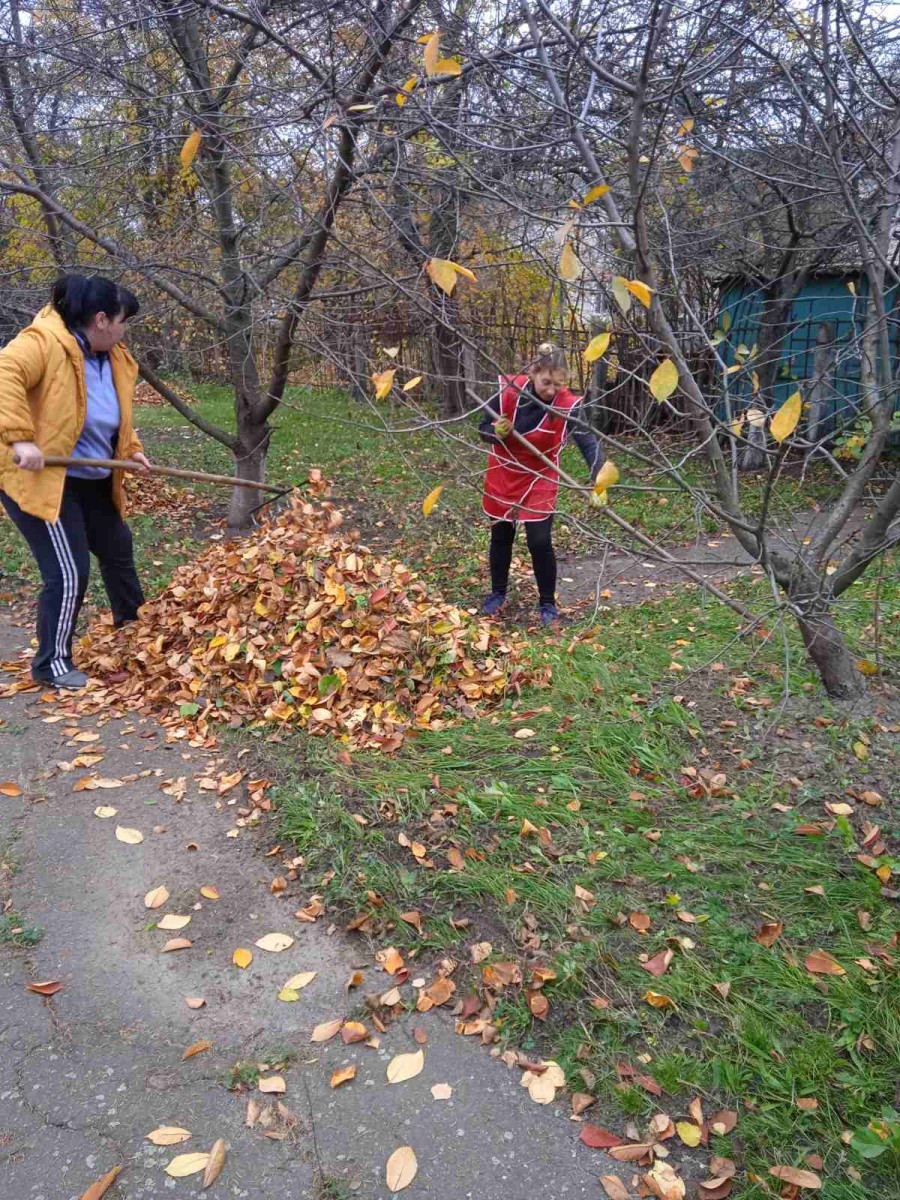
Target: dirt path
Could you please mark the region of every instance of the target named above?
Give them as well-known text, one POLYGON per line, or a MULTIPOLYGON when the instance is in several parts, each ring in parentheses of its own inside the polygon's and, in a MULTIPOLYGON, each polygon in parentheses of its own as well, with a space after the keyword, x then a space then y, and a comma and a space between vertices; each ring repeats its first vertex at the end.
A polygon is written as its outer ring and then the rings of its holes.
MULTIPOLYGON (((381 1036, 380 1046, 309 1043, 317 1023, 362 1014, 360 996, 387 991, 392 981, 373 963, 373 947, 330 929, 327 917, 302 925, 291 914, 316 889, 310 880, 279 900, 269 890, 275 860, 262 857, 276 839, 276 824, 228 836, 243 801, 238 788, 222 797, 198 789, 197 779, 232 770, 241 764, 167 738, 156 723, 135 719, 45 721, 53 708, 28 691, 0 702, 0 780, 20 786, 22 796, 0 796, 0 858, 5 909, 45 932, 37 945, 24 949, 0 946, 0 1143, 5 1195, 20 1200, 77 1200, 89 1185, 117 1163, 125 1164, 109 1200, 150 1200, 164 1195, 386 1200, 385 1163, 397 1146, 411 1145, 418 1159, 419 1174, 404 1195, 479 1200, 599 1197, 599 1173, 632 1179, 632 1170, 580 1144, 564 1093, 553 1106, 539 1107, 519 1085, 520 1071, 506 1069, 472 1038, 458 1037, 446 1009, 406 1015, 381 1036), (284 1104, 288 1115, 266 1112, 278 1097, 226 1090, 223 1077, 237 1061, 274 1063, 286 1057, 284 1104), (178 1153, 207 1150, 221 1136, 229 1148, 224 1173, 209 1193, 201 1193, 202 1175, 173 1180, 163 1170, 178 1153), (414 1027, 427 1031, 424 1071, 406 1084, 387 1085, 384 1068, 395 1054, 415 1050, 414 1027), (180 1146, 156 1148, 145 1135, 164 1124, 187 1128, 193 1136, 180 1146), (318 972, 295 1004, 276 997, 285 980, 301 970, 318 972), (296 941, 285 952, 272 955, 254 944, 271 931, 288 932, 296 941), (172 934, 151 927, 163 913, 191 915, 190 925, 172 934), (75 781, 90 775, 124 781, 120 788, 73 791, 75 781), (28 982, 59 979, 63 988, 50 1000, 24 990, 28 982), (161 884, 171 893, 168 904, 153 913, 144 906, 145 893, 161 884), (357 1078, 335 1091, 328 1086, 333 1070, 356 1063, 357 1078), (181 803, 160 790, 163 782, 184 776, 188 785, 181 803), (236 947, 252 948, 254 960, 246 971, 231 965, 236 947), (64 769, 79 753, 104 754, 91 768, 64 769), (263 1124, 245 1125, 250 1098, 264 1105, 263 1124), (118 841, 117 825, 142 831, 140 845, 118 841), (184 1049, 203 1038, 213 1045, 182 1063, 184 1049), (172 936, 190 938, 191 948, 161 953, 172 936), (348 994, 345 984, 356 969, 366 976, 361 988, 348 994), (449 1082, 452 1099, 433 1100, 431 1087, 449 1082), (204 884, 218 888, 218 902, 199 896, 204 884), (117 809, 110 819, 93 815, 99 805, 117 809), (203 997, 206 1006, 192 1011, 185 998, 203 997)), ((17 655, 29 635, 0 611, 0 661, 17 655)), ((411 979, 432 974, 424 963, 412 965, 411 979)), ((400 988, 407 1001, 415 997, 410 983, 400 988)))

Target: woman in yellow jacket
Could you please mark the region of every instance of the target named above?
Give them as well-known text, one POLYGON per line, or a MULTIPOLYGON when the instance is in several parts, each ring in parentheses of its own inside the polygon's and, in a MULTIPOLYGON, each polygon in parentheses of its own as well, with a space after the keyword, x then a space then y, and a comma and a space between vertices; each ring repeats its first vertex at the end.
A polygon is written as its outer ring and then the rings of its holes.
POLYGON ((44 467, 44 456, 132 459, 145 470, 150 466, 132 424, 132 402, 138 368, 121 342, 127 320, 139 310, 133 294, 104 277, 66 275, 54 284, 51 303, 0 354, 0 502, 28 543, 44 581, 38 604, 38 649, 31 666, 34 679, 60 689, 85 687, 88 676, 73 667, 72 636, 88 582, 91 552, 97 557, 116 626, 135 618, 144 598, 135 568, 131 533, 123 518, 123 472, 91 467, 44 467))

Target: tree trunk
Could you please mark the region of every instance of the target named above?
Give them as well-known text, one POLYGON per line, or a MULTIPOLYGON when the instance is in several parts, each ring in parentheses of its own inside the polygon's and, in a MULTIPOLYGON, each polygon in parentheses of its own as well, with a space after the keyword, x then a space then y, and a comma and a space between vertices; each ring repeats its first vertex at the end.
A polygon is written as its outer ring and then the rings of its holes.
MULTIPOLYGON (((262 483, 266 481, 266 461, 270 432, 266 426, 251 428, 242 433, 241 443, 235 450, 235 477, 262 483)), ((246 531, 256 523, 253 512, 264 498, 263 493, 244 487, 235 487, 232 492, 226 524, 231 531, 246 531)))
MULTIPOLYGON (((446 418, 458 416, 466 411, 465 376, 462 342, 456 327, 458 316, 457 306, 451 297, 441 295, 435 302, 440 307, 442 319, 435 322, 433 329, 433 356, 437 387, 441 405, 441 415, 446 418)), ((436 286, 432 285, 432 291, 437 292, 436 286)))
POLYGON ((818 671, 828 695, 835 699, 845 700, 858 698, 864 694, 866 689, 865 682, 848 647, 842 634, 835 624, 831 614, 827 609, 809 610, 806 615, 796 617, 808 653, 818 671))

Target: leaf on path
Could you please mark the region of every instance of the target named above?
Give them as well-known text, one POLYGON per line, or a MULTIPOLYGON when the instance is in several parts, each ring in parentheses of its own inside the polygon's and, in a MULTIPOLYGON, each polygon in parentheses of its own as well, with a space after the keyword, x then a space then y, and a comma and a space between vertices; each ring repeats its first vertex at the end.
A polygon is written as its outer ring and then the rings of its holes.
POLYGON ((292 976, 283 986, 284 989, 299 991, 306 987, 318 976, 316 971, 300 972, 292 976))
POLYGON ((191 915, 166 914, 157 923, 157 928, 165 930, 178 930, 184 928, 191 920, 191 915))
POLYGON ((392 1059, 387 1067, 387 1079, 390 1084, 402 1083, 419 1075, 424 1068, 425 1058, 424 1053, 421 1049, 415 1052, 399 1054, 392 1059))
POLYGON ((211 885, 206 885, 200 888, 200 894, 205 898, 215 901, 220 899, 220 894, 215 886, 211 885))
POLYGON ((389 947, 384 950, 378 952, 375 956, 375 960, 387 974, 393 975, 403 968, 404 962, 401 953, 394 947, 389 947))
POLYGON ((279 1075, 272 1075, 274 1076, 260 1077, 257 1084, 259 1091, 268 1094, 283 1094, 286 1090, 286 1084, 284 1078, 279 1075))
POLYGON ((206 1169, 210 1156, 208 1152, 193 1152, 187 1154, 179 1155, 166 1166, 165 1170, 168 1175, 175 1178, 183 1178, 200 1172, 206 1169))
POLYGON ((139 844, 144 841, 144 836, 139 830, 132 828, 117 826, 115 836, 119 841, 129 845, 134 845, 139 844))
POLYGON ((202 1186, 204 1190, 210 1187, 218 1178, 224 1166, 226 1155, 226 1144, 224 1138, 218 1138, 209 1151, 209 1160, 205 1168, 202 1186))
POLYGON ((661 1200, 683 1200, 686 1194, 685 1183, 668 1163, 658 1161, 649 1172, 642 1177, 642 1181, 652 1195, 661 1200))
POLYGON ((678 1135, 684 1144, 693 1147, 698 1147, 702 1139, 702 1131, 699 1126, 690 1122, 676 1122, 676 1130, 678 1135))
POLYGON ((99 806, 93 810, 95 816, 102 819, 108 819, 116 815, 118 810, 111 806, 99 806))
POLYGON ((283 1002, 290 1003, 298 1001, 300 997, 299 991, 288 987, 283 987, 277 994, 277 999, 283 1002))
POLYGON ((840 976, 847 973, 844 967, 828 953, 820 949, 815 949, 805 959, 805 966, 810 973, 840 976))
POLYGON ((596 1125, 586 1123, 582 1128, 580 1135, 580 1140, 589 1147, 599 1149, 606 1149, 624 1144, 624 1139, 596 1125))
POLYGON ((181 1061, 186 1061, 194 1056, 212 1048, 213 1042, 204 1039, 196 1042, 187 1047, 183 1053, 181 1061))
POLYGON ((806 1190, 819 1190, 823 1187, 821 1178, 814 1172, 789 1166, 776 1165, 770 1168, 769 1174, 774 1177, 784 1182, 806 1190))
POLYGON ((123 1169, 124 1164, 120 1164, 113 1168, 100 1178, 90 1185, 80 1198, 80 1200, 101 1200, 123 1169))
POLYGON ((622 1144, 609 1148, 608 1155, 617 1161, 626 1162, 637 1162, 653 1153, 653 1143, 631 1143, 629 1144, 622 1144))
POLYGON ((341 1038, 344 1044, 352 1044, 365 1041, 369 1036, 369 1032, 363 1023, 355 1021, 345 1021, 340 1030, 341 1038))
POLYGON ((328 1041, 339 1033, 344 1023, 343 1019, 337 1019, 318 1024, 313 1030, 310 1039, 311 1042, 318 1043, 328 1041))
POLYGON ((44 996, 50 996, 56 994, 62 989, 63 985, 60 981, 55 980, 53 981, 45 981, 25 984, 26 990, 44 996))
POLYGON ((447 1083, 439 1083, 431 1086, 431 1093, 435 1101, 449 1100, 452 1096, 453 1090, 451 1086, 447 1083))
POLYGON ((622 1181, 616 1176, 607 1174, 599 1176, 599 1181, 605 1192, 609 1200, 630 1200, 630 1193, 622 1181))
POLYGON ((394 1193, 407 1188, 417 1174, 418 1164, 413 1148, 409 1146, 401 1146, 392 1153, 386 1165, 386 1181, 388 1189, 394 1193))
POLYGON ((146 1140, 157 1146, 166 1146, 179 1144, 187 1140, 192 1136, 190 1131, 181 1127, 167 1126, 161 1126, 146 1135, 146 1140))
POLYGON ((280 953, 287 949, 294 944, 294 938, 286 933, 274 932, 265 935, 256 941, 255 945, 259 948, 272 953, 280 953))
POLYGON ((252 953, 249 949, 243 948, 237 948, 234 952, 232 958, 233 964, 241 969, 245 969, 251 964, 253 957, 252 953))
POLYGON ((144 901, 145 907, 149 909, 155 909, 163 906, 169 900, 169 890, 164 886, 161 885, 152 889, 145 894, 144 901))
POLYGON ((350 1081, 356 1077, 357 1068, 354 1064, 349 1066, 335 1070, 332 1075, 330 1081, 330 1086, 333 1090, 345 1083, 350 1081))
POLYGON ((12 798, 18 797, 24 794, 20 786, 13 782, 5 782, 0 784, 0 794, 12 798))
POLYGON ((192 945, 192 940, 185 938, 174 938, 168 940, 160 952, 165 953, 190 948, 192 945))
POLYGON ((203 997, 186 997, 185 1002, 188 1007, 195 1010, 205 1007, 206 1001, 203 997))

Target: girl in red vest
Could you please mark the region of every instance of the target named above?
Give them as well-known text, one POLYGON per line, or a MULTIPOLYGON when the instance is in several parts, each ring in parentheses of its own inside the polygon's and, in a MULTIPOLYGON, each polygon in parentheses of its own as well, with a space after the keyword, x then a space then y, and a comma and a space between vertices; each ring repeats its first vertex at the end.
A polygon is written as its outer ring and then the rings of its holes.
POLYGON ((505 603, 514 541, 518 522, 524 523, 539 595, 541 622, 549 625, 558 619, 556 600, 556 560, 552 542, 552 523, 557 504, 559 474, 543 460, 547 458, 556 466, 570 431, 590 468, 592 483, 604 461, 600 444, 575 411, 582 400, 567 388, 568 372, 564 351, 550 343, 542 343, 523 373, 501 381, 501 390, 488 403, 478 432, 491 446, 484 484, 483 509, 492 522, 489 558, 492 590, 484 602, 483 612, 494 616, 505 603), (526 440, 527 446, 510 434, 514 431, 526 440))

